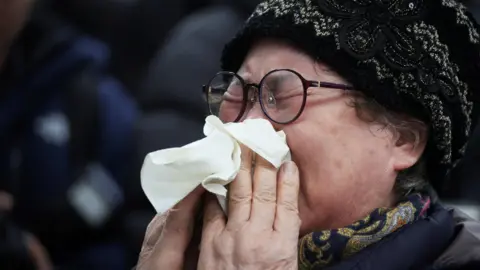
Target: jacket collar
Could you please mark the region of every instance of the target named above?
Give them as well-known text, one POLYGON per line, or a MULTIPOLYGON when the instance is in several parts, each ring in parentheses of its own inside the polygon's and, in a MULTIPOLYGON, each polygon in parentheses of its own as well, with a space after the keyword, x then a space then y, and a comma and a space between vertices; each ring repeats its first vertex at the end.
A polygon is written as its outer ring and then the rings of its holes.
POLYGON ((450 245, 435 262, 433 269, 456 269, 460 268, 463 269, 467 267, 474 269, 480 269, 480 222, 475 221, 458 210, 453 210, 453 217, 456 223, 454 238, 450 245))

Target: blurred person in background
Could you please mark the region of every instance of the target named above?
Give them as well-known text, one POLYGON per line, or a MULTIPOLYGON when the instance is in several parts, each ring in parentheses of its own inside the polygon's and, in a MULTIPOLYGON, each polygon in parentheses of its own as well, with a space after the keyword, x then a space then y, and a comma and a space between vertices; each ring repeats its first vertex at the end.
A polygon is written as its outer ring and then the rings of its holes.
POLYGON ((50 12, 47 1, 37 0, 0 0, 0 171, 0 259, 0 269, 34 269, 35 265, 41 269, 103 269, 126 269, 122 228, 125 168, 130 162, 132 142, 131 134, 137 114, 136 104, 117 80, 105 72, 109 59, 109 50, 101 43, 86 36, 81 35, 50 12))
MULTIPOLYGON (((12 194, 11 194, 3 171, 5 164, 0 164, 2 169, 0 181, 0 268, 5 269, 41 269, 43 270, 52 269, 52 263, 47 252, 36 237, 22 230, 12 222, 9 216, 13 209, 14 201, 12 194)), ((27 20, 32 4, 30 0, 11 1, 9 0, 0 0, 0 75, 4 69, 4 64, 8 56, 10 48, 18 33, 27 20)), ((2 158, 8 153, 5 150, 6 142, 2 142, 2 146, 0 149, 0 162, 10 162, 2 158)), ((0 96, 2 101, 6 95, 3 83, 0 80, 0 96)), ((1 115, 1 123, 2 127, 4 123, 4 115, 1 115)), ((4 134, 0 135, 4 140, 4 134)))
POLYGON ((52 0, 53 6, 55 11, 84 31, 100 39, 108 44, 112 51, 111 71, 135 94, 139 84, 144 78, 148 65, 158 48, 163 45, 169 33, 182 18, 197 10, 212 4, 217 0, 178 0, 172 1, 160 0, 68 0, 52 0))
POLYGON ((146 153, 155 150, 184 144, 201 136, 206 108, 203 98, 195 90, 197 85, 205 81, 218 67, 217 61, 211 61, 220 57, 220 49, 223 45, 239 27, 258 2, 258 0, 241 1, 237 0, 192 0, 170 1, 146 0, 123 1, 111 0, 100 1, 94 0, 71 0, 67 1, 53 0, 53 9, 84 31, 101 39, 111 46, 113 62, 111 62, 112 72, 125 83, 138 99, 143 113, 136 126, 133 162, 126 192, 126 235, 132 255, 136 258, 142 241, 145 228, 154 214, 149 203, 145 199, 139 183, 139 169, 146 153))

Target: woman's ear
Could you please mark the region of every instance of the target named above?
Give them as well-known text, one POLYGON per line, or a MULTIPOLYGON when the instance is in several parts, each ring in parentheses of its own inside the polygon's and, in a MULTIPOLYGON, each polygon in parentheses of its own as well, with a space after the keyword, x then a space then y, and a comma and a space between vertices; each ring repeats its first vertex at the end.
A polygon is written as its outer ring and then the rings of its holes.
POLYGON ((412 124, 397 130, 397 135, 395 139, 394 151, 393 156, 393 166, 396 171, 401 171, 411 167, 416 164, 422 155, 425 149, 428 136, 428 130, 425 124, 421 122, 417 121, 413 121, 409 123, 412 124))

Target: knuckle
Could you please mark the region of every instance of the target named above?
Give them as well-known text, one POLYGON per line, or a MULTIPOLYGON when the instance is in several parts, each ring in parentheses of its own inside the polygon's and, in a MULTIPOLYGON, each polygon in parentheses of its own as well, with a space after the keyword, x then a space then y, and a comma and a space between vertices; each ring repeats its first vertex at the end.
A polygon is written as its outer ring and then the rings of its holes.
POLYGON ((255 162, 256 167, 261 167, 272 171, 276 171, 275 167, 269 162, 265 159, 260 156, 257 156, 255 162))
POLYGON ((290 213, 297 214, 298 214, 298 207, 296 202, 292 200, 285 200, 287 201, 283 201, 280 205, 283 210, 290 213))
POLYGON ((298 185, 299 187, 299 181, 294 177, 282 177, 282 185, 286 188, 297 188, 298 185))
POLYGON ((246 162, 243 162, 243 160, 240 165, 239 171, 240 170, 241 172, 248 173, 248 174, 252 171, 252 167, 250 163, 246 162))
POLYGON ((276 191, 271 190, 267 189, 263 189, 256 191, 254 194, 254 200, 261 203, 275 203, 276 201, 276 191))
POLYGON ((250 203, 251 199, 251 198, 250 194, 243 193, 237 192, 232 192, 230 193, 229 194, 229 203, 234 204, 241 204, 250 203))

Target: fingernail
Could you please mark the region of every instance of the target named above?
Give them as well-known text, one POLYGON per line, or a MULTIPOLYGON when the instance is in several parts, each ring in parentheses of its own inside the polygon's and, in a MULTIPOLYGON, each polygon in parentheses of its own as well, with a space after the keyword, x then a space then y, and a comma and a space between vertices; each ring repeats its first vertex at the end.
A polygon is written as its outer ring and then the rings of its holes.
POLYGON ((294 162, 290 161, 289 161, 284 164, 284 169, 285 173, 290 174, 296 174, 297 172, 297 167, 294 162))

